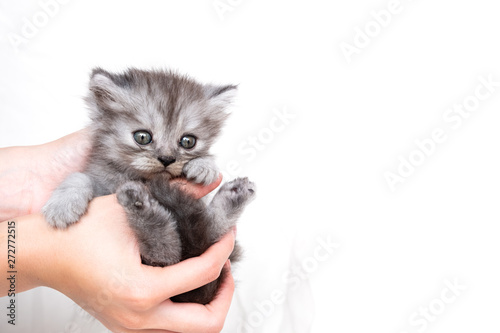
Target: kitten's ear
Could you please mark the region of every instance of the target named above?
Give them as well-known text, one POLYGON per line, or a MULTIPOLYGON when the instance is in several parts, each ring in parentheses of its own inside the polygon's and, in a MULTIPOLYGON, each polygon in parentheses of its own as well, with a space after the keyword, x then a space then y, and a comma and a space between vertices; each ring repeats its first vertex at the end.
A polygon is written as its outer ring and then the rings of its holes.
POLYGON ((211 103, 215 104, 214 105, 224 109, 231 104, 236 95, 237 89, 237 85, 233 85, 217 86, 207 85, 205 92, 211 103))
POLYGON ((113 80, 113 75, 104 70, 100 68, 95 68, 92 73, 90 79, 89 88, 92 94, 97 105, 101 108, 107 110, 111 109, 113 110, 117 110, 121 109, 121 105, 120 100, 124 93, 123 88, 117 85, 113 80))

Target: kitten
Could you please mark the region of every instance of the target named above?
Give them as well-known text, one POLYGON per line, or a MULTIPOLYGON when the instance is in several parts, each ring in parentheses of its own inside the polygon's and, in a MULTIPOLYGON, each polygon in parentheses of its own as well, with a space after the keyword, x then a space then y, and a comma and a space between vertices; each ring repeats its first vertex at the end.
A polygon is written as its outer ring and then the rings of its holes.
MULTIPOLYGON (((208 206, 184 193, 178 187, 169 185, 168 180, 181 175, 197 183, 210 184, 218 178, 219 172, 209 151, 228 115, 225 110, 232 100, 236 87, 232 85, 223 86, 203 85, 187 77, 167 71, 146 71, 131 68, 120 74, 115 74, 96 68, 92 72, 86 101, 90 109, 92 146, 88 164, 84 172, 71 174, 54 192, 42 210, 47 221, 54 227, 65 228, 78 221, 86 211, 90 200, 95 197, 116 193, 119 202, 125 209, 129 223, 137 237, 143 263, 155 266, 167 266, 202 253, 232 228, 245 206, 255 195, 254 185, 245 178, 239 178, 223 185, 208 206)), ((194 291, 177 296, 173 300, 183 302, 209 303, 214 297, 218 287, 225 275, 224 271, 218 280, 194 291)), ((230 258, 233 262, 238 259, 240 247, 236 246, 230 258)))

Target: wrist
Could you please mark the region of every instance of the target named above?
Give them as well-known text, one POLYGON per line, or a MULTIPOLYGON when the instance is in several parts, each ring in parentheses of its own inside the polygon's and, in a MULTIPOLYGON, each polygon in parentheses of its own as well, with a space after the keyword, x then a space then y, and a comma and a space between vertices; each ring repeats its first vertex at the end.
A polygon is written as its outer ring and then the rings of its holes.
MULTIPOLYGON (((50 273, 53 271, 54 265, 51 254, 54 245, 51 227, 48 225, 40 214, 34 214, 8 220, 4 222, 0 223, 0 241, 2 250, 0 252, 0 266, 4 272, 12 271, 15 276, 15 292, 17 293, 32 289, 41 286, 49 286, 51 279, 50 273)), ((1 281, 0 286, 1 287, 0 295, 4 295, 9 288, 2 286, 5 282, 1 281)))

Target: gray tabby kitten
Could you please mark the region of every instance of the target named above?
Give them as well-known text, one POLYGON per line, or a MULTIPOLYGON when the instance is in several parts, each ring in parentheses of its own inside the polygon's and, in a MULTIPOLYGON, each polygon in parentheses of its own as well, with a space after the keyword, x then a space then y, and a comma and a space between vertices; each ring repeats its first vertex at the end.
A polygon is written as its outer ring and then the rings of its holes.
MULTIPOLYGON (((89 87, 90 92, 86 99, 91 112, 92 150, 85 172, 71 174, 54 192, 42 210, 47 221, 54 227, 64 228, 78 221, 86 211, 90 200, 95 197, 116 193, 119 202, 125 209, 129 223, 137 237, 143 263, 155 266, 167 266, 202 253, 232 228, 247 203, 255 196, 255 186, 245 178, 239 178, 223 185, 208 205, 185 194, 178 187, 169 185, 168 180, 174 177, 183 176, 197 183, 210 184, 218 178, 219 172, 208 150, 218 135, 227 116, 225 109, 232 100, 236 87, 232 85, 223 86, 203 85, 187 77, 167 71, 145 71, 131 68, 120 74, 114 74, 97 68, 92 71, 89 87)), ((173 301, 184 302, 210 303, 226 273, 222 272, 218 280, 196 290, 174 297, 173 301)), ((230 258, 233 262, 238 259, 240 248, 236 246, 230 258)))

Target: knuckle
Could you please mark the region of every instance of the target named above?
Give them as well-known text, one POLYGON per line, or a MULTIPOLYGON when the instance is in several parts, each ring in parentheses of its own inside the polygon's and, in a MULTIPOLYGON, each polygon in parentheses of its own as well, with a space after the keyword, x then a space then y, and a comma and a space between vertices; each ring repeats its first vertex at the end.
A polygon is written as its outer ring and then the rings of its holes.
POLYGON ((146 289, 138 288, 134 288, 129 290, 127 298, 127 303, 131 309, 138 312, 142 312, 146 311, 151 308, 151 297, 149 297, 149 293, 146 289))
POLYGON ((205 270, 204 268, 206 281, 208 283, 213 281, 220 277, 222 267, 220 266, 219 262, 215 259, 208 259, 206 263, 205 270))

